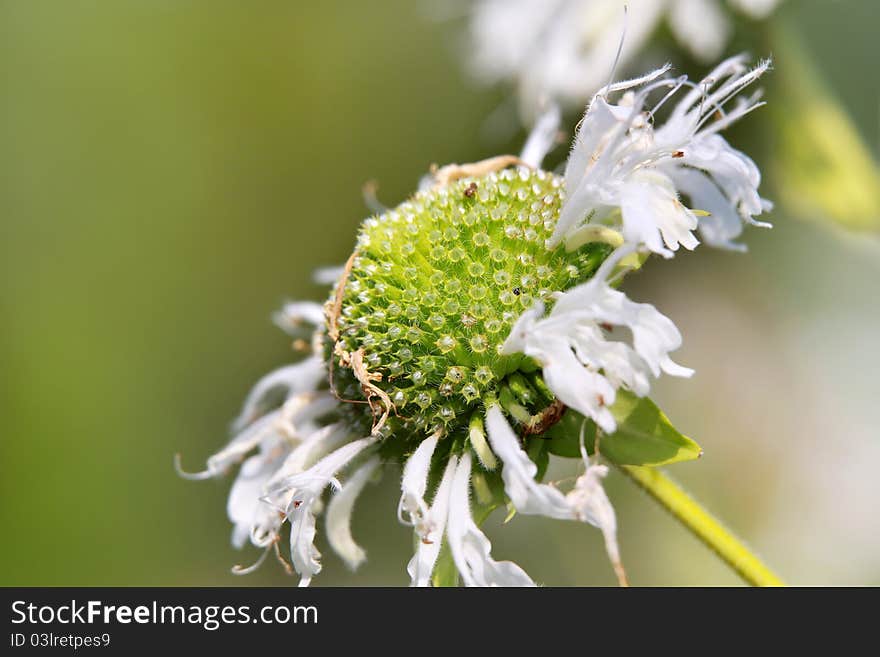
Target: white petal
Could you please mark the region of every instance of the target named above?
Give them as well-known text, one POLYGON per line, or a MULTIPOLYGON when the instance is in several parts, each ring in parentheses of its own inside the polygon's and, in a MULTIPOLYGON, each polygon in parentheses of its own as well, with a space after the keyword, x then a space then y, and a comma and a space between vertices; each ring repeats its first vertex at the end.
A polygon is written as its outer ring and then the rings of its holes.
POLYGON ((315 531, 315 504, 325 488, 329 485, 335 476, 363 451, 375 443, 376 438, 364 438, 349 443, 331 452, 306 471, 285 478, 269 489, 269 496, 276 498, 284 496, 289 499, 286 510, 287 518, 291 525, 290 544, 292 565, 301 576, 300 585, 308 585, 312 577, 321 571, 320 553, 314 545, 315 531))
POLYGON ((306 436, 304 440, 291 451, 270 482, 273 487, 277 486, 283 479, 300 473, 314 465, 318 460, 340 446, 350 435, 344 425, 338 423, 319 428, 306 436))
POLYGON ((585 368, 583 363, 579 361, 567 340, 546 335, 542 340, 541 350, 535 349, 528 353, 536 357, 542 365, 542 373, 546 383, 556 397, 566 405, 591 418, 607 433, 613 433, 616 429, 616 423, 608 408, 615 401, 616 391, 605 377, 595 371, 585 368))
POLYGON ((512 562, 507 561, 497 562, 491 558, 491 543, 474 522, 470 512, 469 501, 469 486, 472 463, 470 453, 466 452, 461 458, 453 479, 447 528, 447 539, 457 568, 466 586, 534 586, 535 584, 521 568, 512 562))
POLYGON ((407 567, 407 571, 411 578, 411 585, 417 587, 429 587, 435 565, 441 549, 444 532, 447 520, 452 482, 458 462, 457 456, 450 457, 428 513, 428 532, 419 538, 416 551, 407 567))
POLYGON ((745 247, 733 242, 742 232, 742 219, 734 206, 724 195, 711 178, 701 171, 688 167, 679 167, 671 174, 679 190, 690 197, 692 207, 709 212, 709 216, 699 218, 698 228, 701 235, 707 244, 716 247, 737 250, 745 250, 745 247))
POLYGON ((351 532, 350 519, 356 499, 381 463, 379 457, 374 457, 358 468, 345 483, 340 491, 331 497, 327 510, 326 521, 326 529, 328 541, 330 545, 353 571, 366 559, 365 551, 354 541, 351 532))
POLYGON ((299 586, 308 586, 312 578, 321 571, 321 554, 314 544, 316 532, 316 519, 312 507, 313 499, 307 502, 303 502, 288 515, 291 526, 290 535, 290 548, 292 564, 301 577, 299 586))
POLYGON ((261 501, 266 485, 283 460, 285 451, 280 451, 274 454, 262 452, 247 459, 242 465, 230 491, 227 503, 227 514, 234 526, 232 543, 237 548, 241 548, 252 533, 252 528, 263 523, 266 516, 273 515, 277 516, 277 512, 261 501))
POLYGON ((424 498, 431 465, 431 459, 439 438, 436 433, 421 442, 405 464, 401 483, 402 493, 398 507, 398 516, 401 522, 419 527, 428 510, 424 498), (407 514, 408 518, 403 518, 403 511, 407 514))
POLYGON ((622 565, 616 535, 617 531, 616 516, 613 508, 602 485, 602 480, 608 473, 607 465, 591 465, 585 457, 586 472, 577 479, 574 489, 568 493, 567 500, 574 511, 577 519, 587 522, 598 528, 602 531, 607 554, 620 580, 625 584, 626 578, 622 565))
POLYGON ((247 396, 240 414, 233 424, 235 431, 240 430, 260 415, 260 406, 266 401, 266 397, 271 393, 277 391, 282 392, 285 398, 298 392, 314 390, 317 385, 325 376, 324 362, 319 358, 312 356, 298 363, 280 368, 266 375, 257 382, 247 396))
POLYGON ((634 243, 642 243, 655 253, 668 257, 681 245, 688 249, 696 248, 698 242, 692 231, 697 228, 698 220, 678 199, 670 179, 663 174, 642 172, 631 176, 623 188, 621 206, 623 217, 623 232, 626 239, 634 243))
POLYGON ((309 324, 316 328, 323 325, 325 321, 323 308, 320 304, 312 302, 289 302, 284 305, 281 310, 275 313, 273 318, 277 326, 286 332, 292 334, 298 332, 303 328, 303 324, 309 324))
POLYGON ((537 466, 520 446, 518 439, 498 406, 492 406, 487 411, 486 418, 489 440, 493 450, 503 463, 502 477, 505 485, 505 491, 518 512, 525 514, 538 514, 560 519, 571 519, 573 515, 565 496, 556 488, 536 482, 537 466))
POLYGON ((558 105, 551 103, 547 109, 543 112, 536 122, 526 142, 519 158, 534 168, 540 168, 544 158, 552 149, 555 144, 561 120, 561 111, 558 105))
POLYGON ((544 305, 540 302, 537 303, 521 314, 513 326, 501 349, 501 354, 510 354, 524 352, 534 327, 535 323, 544 313, 544 305))

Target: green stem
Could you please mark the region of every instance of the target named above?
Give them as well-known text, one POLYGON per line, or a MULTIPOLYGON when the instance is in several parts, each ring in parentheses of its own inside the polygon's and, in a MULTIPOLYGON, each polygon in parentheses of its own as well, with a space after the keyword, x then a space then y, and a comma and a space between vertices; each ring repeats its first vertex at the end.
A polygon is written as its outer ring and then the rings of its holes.
POLYGON ((714 552, 748 583, 754 586, 784 586, 784 582, 744 545, 663 472, 656 468, 629 466, 617 466, 650 495, 714 552))

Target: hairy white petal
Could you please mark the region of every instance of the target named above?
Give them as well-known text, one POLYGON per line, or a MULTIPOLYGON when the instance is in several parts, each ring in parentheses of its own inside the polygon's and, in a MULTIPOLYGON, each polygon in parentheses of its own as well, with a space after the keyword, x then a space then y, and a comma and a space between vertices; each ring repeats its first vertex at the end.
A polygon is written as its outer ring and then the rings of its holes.
POLYGON ((453 478, 447 527, 447 539, 457 568, 466 586, 534 586, 535 584, 521 568, 512 562, 506 561, 498 562, 491 558, 491 543, 475 523, 471 515, 469 503, 469 487, 472 463, 470 453, 466 452, 461 458, 453 478))
POLYGON ((325 524, 329 544, 351 569, 355 570, 366 558, 365 552, 354 540, 351 533, 351 516, 356 499, 381 463, 379 457, 374 457, 357 469, 345 483, 340 491, 332 496, 328 505, 325 524))
POLYGON ((449 459, 427 515, 428 519, 428 531, 424 536, 419 536, 416 552, 408 564, 407 571, 411 578, 411 585, 417 587, 428 587, 442 546, 442 542, 447 520, 452 482, 458 462, 457 456, 452 455, 449 459))

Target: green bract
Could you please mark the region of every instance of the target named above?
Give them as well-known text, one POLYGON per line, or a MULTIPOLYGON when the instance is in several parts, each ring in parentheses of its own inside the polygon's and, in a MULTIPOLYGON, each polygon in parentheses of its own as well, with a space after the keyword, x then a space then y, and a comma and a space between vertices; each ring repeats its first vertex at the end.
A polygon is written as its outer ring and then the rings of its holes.
MULTIPOLYGON (((336 320, 339 342, 328 347, 333 350, 334 388, 340 399, 364 402, 364 388, 351 366, 351 356, 359 351, 371 383, 387 395, 393 405, 384 434, 397 436, 417 433, 419 438, 442 427, 447 435, 466 431, 471 412, 489 399, 508 397, 521 406, 520 422, 550 405, 554 398, 538 378, 537 365, 520 355, 502 355, 498 352, 516 319, 539 299, 552 304, 551 295, 588 280, 611 250, 608 245, 592 241, 569 253, 562 247, 549 251, 545 245, 557 221, 561 203, 561 177, 522 167, 461 180, 420 193, 391 211, 363 222, 349 273, 339 283, 344 286, 336 320)), ((357 408, 375 416, 378 407, 361 404, 357 408)))

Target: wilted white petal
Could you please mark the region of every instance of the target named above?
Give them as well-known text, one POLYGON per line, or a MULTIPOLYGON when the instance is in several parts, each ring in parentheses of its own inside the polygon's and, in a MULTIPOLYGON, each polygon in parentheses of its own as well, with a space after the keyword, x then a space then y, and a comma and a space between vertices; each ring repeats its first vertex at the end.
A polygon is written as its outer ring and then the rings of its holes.
POLYGON ((260 500, 265 493, 265 487, 284 459, 285 449, 278 443, 274 448, 259 453, 247 459, 242 465, 230 491, 227 503, 227 514, 234 526, 232 542, 235 547, 240 549, 251 535, 253 526, 264 525, 268 516, 277 516, 277 512, 260 500))
POLYGON ((507 494, 517 511, 524 514, 538 514, 560 519, 572 519, 573 513, 565 497, 557 488, 536 482, 537 466, 519 445, 519 440, 512 430, 502 412, 498 406, 492 406, 487 410, 486 421, 490 444, 493 450, 503 463, 502 476, 507 494))
POLYGON ((271 498, 285 497, 289 500, 287 504, 286 516, 291 525, 290 542, 291 560, 294 567, 301 577, 300 585, 304 586, 309 584, 313 576, 321 571, 320 553, 314 545, 315 529, 315 504, 325 488, 333 481, 336 475, 364 450, 374 444, 376 439, 371 437, 353 441, 337 449, 303 472, 285 478, 271 486, 268 493, 271 498))
POLYGON ((353 571, 366 559, 365 551, 353 540, 350 521, 354 503, 366 484, 371 478, 381 462, 378 457, 374 457, 357 469, 345 483, 339 492, 332 496, 327 508, 326 523, 327 538, 330 545, 353 571))
POLYGON ((576 481, 575 487, 567 494, 566 498, 577 519, 592 524, 602 531, 606 549, 609 558, 621 584, 626 585, 626 577, 622 564, 617 539, 617 531, 616 514, 601 483, 608 472, 607 466, 590 464, 581 444, 585 471, 576 481))
POLYGON ((498 562, 491 558, 491 543, 475 523, 471 515, 469 501, 469 487, 472 463, 470 453, 466 452, 461 458, 453 478, 447 524, 447 540, 457 568, 466 586, 536 586, 530 577, 515 563, 507 561, 498 562))
POLYGON ((287 398, 298 392, 314 390, 320 381, 325 377, 326 373, 323 361, 315 355, 298 363, 280 368, 271 372, 260 379, 251 390, 246 399, 239 417, 234 422, 233 427, 237 432, 260 416, 260 406, 265 403, 268 395, 273 392, 279 392, 283 394, 282 398, 287 398))
POLYGON ((452 483, 458 462, 457 457, 453 455, 449 457, 443 476, 434 496, 432 504, 428 512, 427 533, 419 538, 415 554, 408 564, 407 571, 411 578, 411 586, 420 587, 428 587, 442 546, 442 542, 447 520, 452 483))

